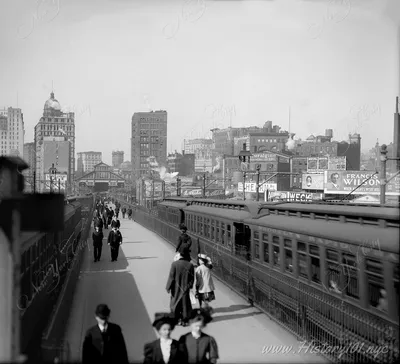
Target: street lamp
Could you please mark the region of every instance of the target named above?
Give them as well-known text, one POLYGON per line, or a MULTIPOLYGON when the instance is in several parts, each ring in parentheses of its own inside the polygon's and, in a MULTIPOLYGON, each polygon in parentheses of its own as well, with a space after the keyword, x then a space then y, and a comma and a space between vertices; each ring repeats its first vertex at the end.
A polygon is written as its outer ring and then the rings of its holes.
POLYGON ((245 189, 246 171, 248 170, 250 163, 250 157, 252 156, 251 152, 246 150, 246 143, 244 143, 243 146, 243 150, 241 151, 240 152, 238 157, 241 163, 241 165, 240 166, 243 173, 243 200, 245 200, 246 199, 245 194, 245 189))

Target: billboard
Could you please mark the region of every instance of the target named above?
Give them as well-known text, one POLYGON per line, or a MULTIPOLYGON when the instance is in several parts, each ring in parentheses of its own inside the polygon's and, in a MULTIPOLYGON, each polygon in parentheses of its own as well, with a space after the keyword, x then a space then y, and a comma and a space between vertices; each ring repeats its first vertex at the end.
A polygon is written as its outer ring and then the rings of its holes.
POLYGON ((45 189, 50 189, 51 182, 53 190, 58 190, 59 186, 61 190, 65 190, 67 185, 68 176, 66 173, 62 174, 52 174, 46 173, 45 176, 45 189))
POLYGON ((328 164, 328 170, 346 170, 346 156, 342 156, 338 157, 329 157, 328 164))
MULTIPOLYGON (((335 171, 331 170, 329 171, 325 171, 324 182, 324 192, 332 194, 348 194, 357 188, 352 194, 375 195, 380 195, 380 177, 372 172, 362 171, 335 171)), ((400 176, 395 176, 386 186, 386 195, 400 195, 400 176)), ((388 173, 386 178, 389 179, 394 175, 388 173)))
POLYGON ((54 167, 57 169, 57 173, 69 173, 70 149, 70 143, 67 141, 43 141, 43 164, 45 173, 47 173, 54 163, 54 167))
MULTIPOLYGON (((269 191, 276 191, 277 189, 277 184, 275 183, 268 183, 260 184, 263 182, 260 182, 259 193, 263 193, 268 190, 269 191)), ((246 182, 245 185, 245 192, 256 192, 256 183, 254 182, 246 182)), ((238 184, 238 192, 243 192, 243 184, 244 183, 240 182, 238 184)))
POLYGON ((299 202, 310 201, 322 200, 324 194, 320 193, 302 193, 286 191, 278 191, 276 192, 270 192, 269 195, 269 199, 273 201, 282 200, 299 202))
POLYGON ((316 172, 315 174, 309 173, 303 173, 302 176, 302 189, 317 190, 323 190, 324 188, 324 174, 322 173, 317 174, 316 172))
POLYGON ((328 169, 328 158, 326 157, 321 158, 315 157, 317 158, 313 158, 309 157, 311 158, 307 158, 307 172, 319 172, 324 171, 328 169))
POLYGON ((277 160, 277 155, 272 153, 264 152, 262 153, 254 153, 251 157, 251 162, 266 162, 264 161, 276 162, 277 160))

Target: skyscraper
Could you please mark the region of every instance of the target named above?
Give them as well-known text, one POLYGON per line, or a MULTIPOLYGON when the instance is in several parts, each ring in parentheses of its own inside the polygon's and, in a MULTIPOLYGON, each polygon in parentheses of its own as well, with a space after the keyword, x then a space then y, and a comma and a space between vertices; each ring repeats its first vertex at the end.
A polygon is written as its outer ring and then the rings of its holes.
POLYGON ((25 143, 23 147, 23 159, 28 163, 29 167, 29 168, 22 173, 26 175, 27 176, 31 176, 33 175, 33 171, 35 171, 35 164, 36 160, 35 155, 36 154, 35 149, 35 144, 36 143, 32 142, 30 143, 25 143))
POLYGON ((102 162, 102 152, 89 151, 87 152, 82 152, 78 153, 77 170, 78 174, 82 175, 86 173, 92 172, 94 170, 94 166, 102 162))
POLYGON ((115 168, 119 168, 122 163, 124 162, 124 152, 122 151, 112 151, 112 166, 115 168))
POLYGON ((9 107, 9 108, 0 109, 0 155, 12 155, 16 156, 23 157, 24 133, 25 133, 24 126, 23 115, 21 109, 9 107))
POLYGON ((167 161, 167 112, 160 110, 161 111, 142 112, 134 113, 132 119, 131 160, 133 172, 136 179, 150 172, 148 158, 152 156, 155 158, 160 165, 166 165, 167 161))
POLYGON ((75 166, 75 134, 74 113, 63 113, 59 102, 54 97, 54 93, 52 92, 49 99, 45 102, 43 115, 35 128, 36 170, 37 187, 39 191, 43 191, 45 176, 48 172, 47 167, 47 159, 55 158, 55 166, 57 169, 57 160, 59 160, 59 169, 65 169, 64 163, 67 159, 67 193, 71 193, 72 184, 74 180, 75 166), (54 147, 58 154, 53 156, 50 154, 54 147), (44 142, 56 142, 56 144, 49 144, 44 142), (68 148, 66 143, 62 142, 68 142, 68 148), (67 156, 63 155, 67 152, 67 156))

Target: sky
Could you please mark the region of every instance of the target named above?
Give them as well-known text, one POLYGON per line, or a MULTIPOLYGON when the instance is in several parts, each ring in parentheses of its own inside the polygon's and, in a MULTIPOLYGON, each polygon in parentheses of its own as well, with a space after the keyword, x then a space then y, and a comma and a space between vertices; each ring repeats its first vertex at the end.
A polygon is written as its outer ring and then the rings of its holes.
POLYGON ((1 0, 0 5, 0 107, 18 107, 23 110, 25 125, 25 142, 33 142, 33 130, 43 113, 43 107, 52 90, 65 111, 75 112, 76 137, 75 152, 102 151, 104 162, 111 164, 112 150, 124 150, 126 160, 130 160, 131 119, 134 112, 165 109, 168 113, 168 152, 182 149, 184 139, 211 137, 210 129, 217 127, 262 125, 269 120, 303 139, 311 135, 324 134, 325 129, 332 128, 335 140, 346 140, 349 133, 361 133, 363 150, 370 149, 377 142, 389 144, 393 139, 393 115, 395 111, 395 99, 400 93, 400 0, 121 0, 1 0))

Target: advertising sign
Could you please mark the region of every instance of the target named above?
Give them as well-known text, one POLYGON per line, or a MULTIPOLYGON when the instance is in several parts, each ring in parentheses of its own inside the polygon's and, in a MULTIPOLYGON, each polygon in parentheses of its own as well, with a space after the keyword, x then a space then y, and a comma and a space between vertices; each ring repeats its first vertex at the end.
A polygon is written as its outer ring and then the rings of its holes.
POLYGON ((307 158, 307 172, 319 172, 324 171, 328 169, 328 158, 326 157, 322 157, 324 158, 307 158))
POLYGON ((343 156, 339 157, 329 157, 328 164, 328 170, 346 170, 346 156, 343 156))
MULTIPOLYGON (((374 174, 373 172, 359 171, 335 171, 331 170, 325 172, 324 181, 324 192, 331 194, 348 194, 352 191, 357 188, 352 194, 375 195, 380 195, 380 180, 378 174, 374 174)), ((386 186, 386 195, 400 195, 400 176, 395 176, 386 186)), ((386 178, 389 179, 394 175, 387 172, 386 178)))
MULTIPOLYGON (((262 182, 260 183, 259 192, 259 193, 263 193, 268 190, 269 191, 276 191, 277 189, 277 184, 275 183, 268 183, 261 184, 262 182)), ((252 192, 256 193, 256 183, 254 182, 246 182, 245 185, 245 192, 252 192)), ((243 192, 243 184, 244 183, 240 182, 238 184, 238 192, 243 192)))
POLYGON ((256 153, 252 155, 251 160, 253 162, 261 162, 270 161, 272 162, 277 161, 277 157, 276 154, 265 152, 263 153, 256 153))
POLYGON ((269 198, 273 201, 281 200, 297 202, 312 201, 318 200, 322 200, 324 194, 320 193, 302 193, 286 191, 279 191, 277 192, 272 192, 269 194, 269 198))
POLYGON ((68 176, 67 174, 57 174, 53 175, 49 174, 45 174, 45 184, 46 188, 50 189, 50 183, 52 180, 53 188, 54 189, 58 189, 59 186, 62 190, 65 190, 66 188, 68 176), (60 185, 59 185, 59 181, 60 181, 60 185))
POLYGON ((317 190, 323 190, 324 188, 324 174, 322 173, 317 174, 317 173, 313 174, 309 173, 303 173, 302 176, 302 189, 317 190))

